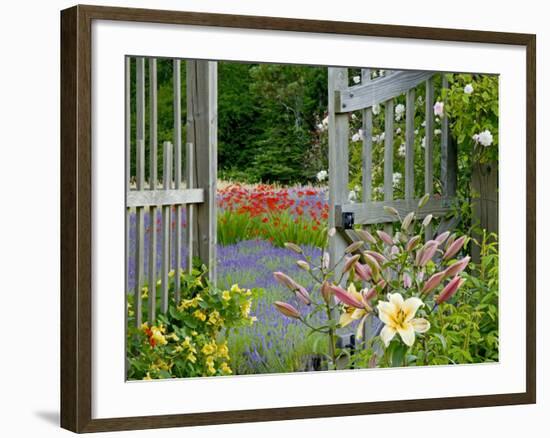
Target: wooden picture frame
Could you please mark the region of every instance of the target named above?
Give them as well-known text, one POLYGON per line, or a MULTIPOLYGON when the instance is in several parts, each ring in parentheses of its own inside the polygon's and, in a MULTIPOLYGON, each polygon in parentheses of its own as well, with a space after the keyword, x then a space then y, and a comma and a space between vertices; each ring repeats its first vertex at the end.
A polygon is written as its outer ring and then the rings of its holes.
POLYGON ((536 403, 536 159, 536 39, 535 35, 510 33, 294 19, 283 18, 88 6, 80 5, 61 11, 61 427, 76 432, 90 432, 281 420, 479 407, 536 403), (522 393, 498 394, 394 401, 372 402, 168 415, 93 419, 92 414, 92 215, 92 159, 91 152, 92 130, 92 101, 91 80, 92 58, 92 24, 93 20, 105 20, 253 29, 414 39, 523 46, 526 50, 526 185, 526 314, 526 391, 522 393))

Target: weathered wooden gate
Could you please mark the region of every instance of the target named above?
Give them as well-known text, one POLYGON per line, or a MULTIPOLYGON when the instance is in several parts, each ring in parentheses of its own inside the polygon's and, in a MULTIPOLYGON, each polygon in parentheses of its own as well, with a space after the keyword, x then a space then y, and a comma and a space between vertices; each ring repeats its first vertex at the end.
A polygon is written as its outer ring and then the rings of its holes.
POLYGON ((186 69, 187 135, 185 151, 182 145, 182 101, 181 60, 173 59, 173 140, 163 142, 162 151, 158 150, 157 87, 157 59, 140 57, 135 58, 127 57, 125 71, 126 88, 125 93, 126 115, 125 137, 126 149, 126 296, 133 295, 135 323, 138 327, 146 317, 151 322, 159 310, 165 313, 169 300, 169 275, 173 270, 175 300, 180 300, 180 274, 182 267, 182 253, 187 255, 187 268, 191 269, 193 257, 197 257, 208 266, 210 279, 216 280, 216 194, 217 162, 217 63, 209 61, 183 61, 186 69), (158 180, 158 158, 162 156, 162 180, 158 180), (135 108, 132 108, 132 78, 135 85, 135 108), (128 284, 133 260, 134 270, 132 288, 128 284), (157 309, 157 284, 160 280, 160 305, 157 309), (135 133, 132 133, 132 109, 135 114, 135 133), (145 299, 143 292, 147 283, 147 306, 142 306, 145 299), (186 230, 184 243, 182 225, 184 213, 186 230), (149 152, 147 161, 145 144, 147 137, 149 141, 149 152), (135 159, 135 171, 131 165, 133 152, 135 159), (132 75, 132 63, 135 63, 135 76, 132 75), (162 246, 158 252, 158 242, 162 246), (135 217, 135 228, 132 222, 135 217))
MULTIPOLYGON (((348 68, 328 68, 329 114, 329 226, 336 227, 338 232, 329 244, 330 260, 335 261, 340 259, 346 246, 353 240, 359 240, 353 229, 356 224, 363 227, 375 224, 385 224, 386 230, 392 232, 392 223, 398 219, 384 210, 384 206, 394 207, 403 216, 416 209, 420 198, 425 193, 434 194, 434 72, 414 71, 387 71, 385 75, 372 79, 370 69, 361 69, 361 85, 349 85, 348 68), (361 155, 362 167, 362 199, 353 203, 349 201, 349 126, 350 112, 361 111, 363 137, 361 155), (405 113, 405 158, 404 199, 394 199, 393 181, 395 148, 394 141, 394 100, 402 94, 406 94, 405 113), (384 106, 383 201, 373 201, 373 108, 376 104, 384 106), (423 192, 415 194, 415 109, 416 105, 415 90, 419 86, 425 86, 425 114, 424 175, 423 192)), ((449 213, 457 186, 457 151, 449 137, 448 119, 444 115, 441 120, 440 151, 442 193, 431 197, 428 203, 418 211, 417 218, 422 218, 431 213, 435 218, 449 213)), ((376 330, 376 323, 371 320, 365 324, 366 337, 370 337, 376 330)), ((429 226, 426 233, 430 236, 434 233, 429 226)), ((441 86, 448 86, 444 75, 441 86)))
MULTIPOLYGON (((376 79, 371 79, 371 69, 362 69, 361 85, 348 86, 348 68, 329 68, 329 159, 330 225, 336 227, 339 232, 330 245, 332 260, 338 260, 343 250, 355 236, 351 224, 359 225, 386 224, 390 228, 396 217, 386 212, 383 207, 390 206, 404 214, 416 209, 420 196, 415 196, 414 152, 415 128, 414 124, 415 110, 415 88, 423 83, 426 88, 425 99, 424 193, 434 194, 434 89, 433 80, 435 73, 419 71, 391 71, 376 79), (362 110, 362 200, 352 203, 348 201, 349 159, 349 112, 362 110), (394 199, 393 191, 394 129, 394 98, 406 94, 405 133, 405 186, 403 199, 394 199), (372 201, 373 164, 372 160, 373 142, 373 105, 384 105, 385 121, 383 176, 383 201, 372 201)), ((422 218, 429 214, 440 217, 450 211, 452 200, 456 193, 457 175, 456 150, 449 138, 447 117, 443 116, 441 122, 441 176, 443 191, 439 196, 430 198, 429 202, 419 211, 417 217, 422 218)), ((442 85, 447 86, 445 76, 442 85)))

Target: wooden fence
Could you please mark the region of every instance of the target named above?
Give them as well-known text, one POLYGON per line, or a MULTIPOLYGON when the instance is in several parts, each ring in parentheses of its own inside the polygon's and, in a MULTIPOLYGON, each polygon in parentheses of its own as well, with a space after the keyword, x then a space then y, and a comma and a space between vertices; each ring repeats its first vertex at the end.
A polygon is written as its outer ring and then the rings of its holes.
POLYGON ((173 59, 173 139, 162 141, 162 149, 159 150, 157 104, 158 100, 157 69, 157 59, 139 57, 135 58, 127 57, 125 67, 125 89, 126 119, 125 123, 126 163, 126 270, 127 296, 133 295, 135 323, 138 327, 146 319, 153 320, 158 311, 166 312, 169 301, 169 272, 174 271, 174 297, 177 302, 181 294, 180 273, 183 268, 182 247, 187 245, 187 259, 185 264, 190 270, 194 257, 198 258, 208 266, 210 279, 216 281, 216 189, 217 167, 217 63, 208 61, 185 61, 187 113, 185 151, 182 144, 182 101, 181 60, 173 59), (128 283, 131 258, 135 261, 134 286, 130 290, 128 283), (148 295, 145 307, 142 296, 142 288, 148 284, 148 295), (149 140, 149 159, 146 167, 145 144, 147 136, 149 140), (162 156, 162 182, 158 176, 158 158, 162 156), (132 80, 135 88, 135 108, 132 108, 132 80), (157 304, 157 281, 160 281, 160 303, 157 304), (135 154, 135 171, 131 168, 132 149, 135 154), (131 216, 135 214, 135 228, 132 236, 131 216), (132 110, 135 114, 135 133, 132 132, 132 110), (184 211, 186 228, 185 237, 182 225, 184 211), (147 266, 145 251, 146 236, 148 240, 147 266), (157 219, 160 214, 160 233, 157 233, 157 219), (132 255, 130 244, 131 240, 135 242, 132 255), (159 241, 161 245, 160 255, 156 252, 159 241), (156 267, 160 258, 160 272, 156 267), (145 228, 147 214, 149 227, 145 228), (132 135, 136 140, 132 148, 132 135), (134 74, 131 63, 135 63, 134 74))

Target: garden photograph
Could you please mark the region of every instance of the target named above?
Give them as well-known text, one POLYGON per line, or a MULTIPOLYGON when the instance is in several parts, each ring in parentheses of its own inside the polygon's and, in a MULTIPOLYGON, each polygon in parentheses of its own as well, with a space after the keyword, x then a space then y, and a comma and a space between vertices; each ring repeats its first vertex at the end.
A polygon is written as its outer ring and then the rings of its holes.
POLYGON ((157 58, 127 56, 126 61, 125 229, 126 303, 126 377, 127 381, 164 379, 352 370, 491 363, 499 362, 499 249, 498 245, 499 75, 386 69, 382 67, 338 67, 157 58))

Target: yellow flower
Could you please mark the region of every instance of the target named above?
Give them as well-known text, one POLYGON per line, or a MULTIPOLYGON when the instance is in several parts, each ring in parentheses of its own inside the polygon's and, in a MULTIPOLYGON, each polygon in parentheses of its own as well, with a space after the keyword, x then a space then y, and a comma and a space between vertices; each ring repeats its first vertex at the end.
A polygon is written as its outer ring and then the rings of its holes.
POLYGON ((206 320, 206 316, 205 313, 200 310, 196 310, 193 314, 194 317, 204 322, 206 320))
POLYGON ((212 325, 216 325, 222 322, 223 322, 223 320, 220 316, 219 312, 216 310, 214 310, 214 311, 210 313, 208 320, 208 324, 212 325))
POLYGON ((147 286, 143 286, 141 292, 142 290, 142 293, 141 298, 143 299, 148 298, 148 288, 147 286))
POLYGON ((247 301, 241 305, 241 312, 244 317, 248 317, 249 314, 251 310, 251 301, 247 301))
POLYGON ((191 334, 193 336, 198 336, 198 332, 196 331, 192 331, 191 334))
POLYGON ((232 374, 232 370, 231 369, 226 362, 223 362, 220 366, 220 370, 221 370, 223 374, 232 374))
POLYGON ((150 336, 155 342, 155 344, 164 345, 166 345, 168 341, 167 341, 165 336, 163 334, 164 330, 163 326, 158 327, 156 326, 152 326, 151 329, 151 336, 150 336))
POLYGON ((152 377, 151 377, 149 372, 147 372, 146 376, 144 376, 142 380, 153 380, 152 377))
POLYGON ((242 292, 241 291, 241 290, 238 285, 239 284, 233 284, 230 289, 231 292, 236 293, 242 292))
POLYGON ((178 310, 181 311, 185 310, 189 308, 193 308, 198 306, 200 301, 202 301, 202 297, 199 296, 201 295, 198 295, 191 299, 183 299, 178 306, 178 310))
POLYGON ((229 291, 228 290, 224 290, 222 293, 222 299, 225 301, 230 301, 231 297, 231 295, 229 291))
POLYGON ((158 369, 160 369, 168 371, 172 368, 173 364, 172 363, 168 363, 163 360, 158 360, 156 365, 158 369))
POLYGON ((430 322, 423 318, 414 318, 417 311, 424 304, 421 299, 414 297, 404 300, 400 293, 388 294, 388 302, 382 301, 378 303, 378 313, 380 319, 385 325, 380 334, 381 338, 387 347, 397 332, 403 341, 408 346, 413 346, 415 339, 415 332, 419 333, 423 333, 429 330, 430 322))
POLYGON ((170 270, 168 273, 168 277, 171 278, 175 276, 175 270, 170 270))
POLYGON ((196 356, 192 353, 190 352, 187 356, 187 360, 192 363, 195 363, 196 361, 196 356))
POLYGON ((362 293, 357 292, 355 285, 352 282, 347 289, 348 294, 352 296, 357 301, 363 305, 360 309, 349 305, 344 305, 344 313, 341 314, 339 322, 341 327, 345 327, 353 321, 360 319, 356 332, 356 338, 361 339, 363 335, 363 328, 365 320, 371 309, 367 302, 364 298, 362 293))
POLYGON ((173 332, 167 335, 166 336, 167 339, 170 339, 174 341, 179 341, 179 337, 177 336, 175 332, 173 332))
POLYGON ((251 316, 250 318, 250 322, 253 323, 258 321, 256 320, 258 320, 256 316, 251 316))
POLYGON ((214 353, 216 350, 215 344, 209 343, 210 344, 205 344, 202 349, 201 352, 206 355, 210 355, 214 353))
POLYGON ((218 345, 217 350, 217 355, 220 357, 227 358, 228 360, 229 356, 229 350, 226 342, 223 343, 218 345))
POLYGON ((142 331, 146 331, 149 327, 148 326, 148 322, 143 322, 140 327, 140 328, 142 331))

